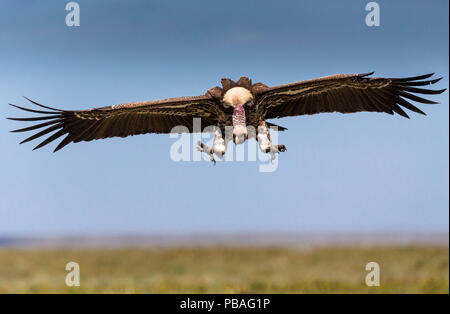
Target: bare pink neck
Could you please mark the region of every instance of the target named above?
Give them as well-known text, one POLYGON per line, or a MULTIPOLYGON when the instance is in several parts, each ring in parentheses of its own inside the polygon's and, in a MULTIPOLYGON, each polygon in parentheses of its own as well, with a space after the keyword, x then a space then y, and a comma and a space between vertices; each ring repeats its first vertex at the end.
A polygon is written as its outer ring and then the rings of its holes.
POLYGON ((232 115, 233 122, 233 126, 238 126, 238 125, 242 126, 246 126, 246 119, 245 110, 243 106, 238 106, 240 107, 234 107, 233 112, 233 117, 232 115))

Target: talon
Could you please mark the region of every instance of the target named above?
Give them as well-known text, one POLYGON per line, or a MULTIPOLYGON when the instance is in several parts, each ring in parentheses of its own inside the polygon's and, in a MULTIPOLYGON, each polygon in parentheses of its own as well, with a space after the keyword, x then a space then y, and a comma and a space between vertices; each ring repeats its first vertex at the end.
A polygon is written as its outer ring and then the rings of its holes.
POLYGON ((213 162, 214 165, 216 165, 216 162, 214 158, 213 154, 210 154, 210 161, 213 162))
POLYGON ((276 159, 276 156, 274 152, 270 152, 271 158, 270 162, 271 162, 272 165, 273 161, 274 160, 276 159))
POLYGON ((203 149, 203 145, 200 141, 196 144, 199 145, 195 148, 199 151, 202 152, 205 151, 203 149))
MULTIPOLYGON (((214 166, 216 165, 216 161, 214 157, 215 149, 205 144, 200 141, 198 141, 198 143, 197 150, 204 153, 208 154, 209 156, 210 161, 212 162, 214 166)), ((219 151, 218 156, 220 159, 223 155, 223 151, 219 151)), ((215 145, 216 147, 216 142, 215 145)))
POLYGON ((202 142, 198 141, 197 146, 198 144, 197 149, 202 152, 204 151, 204 144, 202 142))
POLYGON ((272 145, 270 148, 271 153, 278 153, 287 151, 286 146, 284 145, 272 145))

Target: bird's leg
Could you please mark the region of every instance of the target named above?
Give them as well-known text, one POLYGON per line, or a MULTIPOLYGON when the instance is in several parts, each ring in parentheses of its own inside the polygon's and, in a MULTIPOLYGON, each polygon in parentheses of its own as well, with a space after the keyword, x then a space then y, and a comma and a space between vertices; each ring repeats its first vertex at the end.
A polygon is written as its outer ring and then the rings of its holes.
POLYGON ((278 153, 287 151, 286 146, 284 145, 271 145, 270 153, 271 155, 271 160, 272 162, 275 158, 276 157, 275 154, 280 154, 278 153))
POLYGON ((214 152, 213 148, 212 148, 205 144, 200 141, 198 141, 197 151, 203 152, 209 155, 210 159, 210 161, 214 163, 215 166, 216 162, 214 158, 214 152))
POLYGON ((265 153, 270 153, 271 157, 271 162, 276 158, 276 154, 281 153, 279 152, 284 152, 287 150, 285 145, 272 145, 272 142, 271 142, 269 130, 265 121, 263 121, 259 124, 258 129, 258 131, 257 138, 260 150, 265 153))
POLYGON ((225 142, 222 136, 222 132, 218 126, 215 130, 215 135, 213 143, 213 147, 209 147, 209 146, 199 141, 198 144, 197 148, 200 152, 204 152, 208 154, 210 158, 210 161, 214 163, 215 166, 216 162, 214 158, 214 154, 221 159, 223 159, 222 158, 226 151, 226 147, 225 142))
POLYGON ((221 129, 218 127, 216 127, 215 131, 215 135, 213 143, 213 150, 217 157, 219 157, 221 160, 226 151, 226 146, 224 138, 223 138, 221 129))

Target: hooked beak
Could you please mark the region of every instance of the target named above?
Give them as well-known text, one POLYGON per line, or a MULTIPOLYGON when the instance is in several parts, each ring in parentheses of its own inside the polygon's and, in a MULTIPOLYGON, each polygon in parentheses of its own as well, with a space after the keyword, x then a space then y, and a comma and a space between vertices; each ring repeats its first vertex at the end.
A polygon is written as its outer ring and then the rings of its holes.
POLYGON ((245 142, 245 141, 248 137, 249 136, 245 133, 241 133, 243 134, 233 134, 233 140, 235 144, 241 144, 245 142))

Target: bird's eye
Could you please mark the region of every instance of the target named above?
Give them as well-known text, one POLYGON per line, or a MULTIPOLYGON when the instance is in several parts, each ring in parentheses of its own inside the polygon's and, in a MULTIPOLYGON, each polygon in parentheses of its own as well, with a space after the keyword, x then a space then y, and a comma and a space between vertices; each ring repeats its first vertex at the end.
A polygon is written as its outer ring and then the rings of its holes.
POLYGON ((253 105, 253 100, 250 100, 248 101, 243 105, 247 107, 252 107, 253 105))

